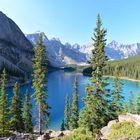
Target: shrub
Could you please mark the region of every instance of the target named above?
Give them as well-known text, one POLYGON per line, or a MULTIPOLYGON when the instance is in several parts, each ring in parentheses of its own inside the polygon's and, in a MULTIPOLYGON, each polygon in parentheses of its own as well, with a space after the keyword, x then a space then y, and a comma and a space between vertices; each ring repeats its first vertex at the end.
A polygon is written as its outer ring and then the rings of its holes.
POLYGON ((78 129, 73 130, 70 135, 59 138, 55 138, 52 140, 95 140, 97 139, 93 138, 93 136, 91 132, 86 129, 82 128, 78 128, 78 129))
POLYGON ((116 140, 120 139, 124 138, 122 139, 127 139, 136 140, 136 139, 140 138, 140 126, 133 126, 135 125, 131 122, 119 122, 119 123, 112 125, 112 130, 110 135, 109 136, 109 140, 116 140))

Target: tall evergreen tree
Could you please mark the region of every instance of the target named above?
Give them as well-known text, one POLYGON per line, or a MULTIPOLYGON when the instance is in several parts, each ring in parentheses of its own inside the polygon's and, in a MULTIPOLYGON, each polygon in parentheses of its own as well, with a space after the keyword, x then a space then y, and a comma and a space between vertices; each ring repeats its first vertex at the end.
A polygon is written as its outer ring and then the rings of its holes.
POLYGON ((130 91, 129 102, 129 113, 130 113, 134 114, 135 112, 135 107, 134 100, 134 96, 132 91, 130 91))
POLYGON ((30 96, 28 91, 27 89, 25 96, 24 109, 23 113, 24 125, 24 131, 27 133, 32 133, 33 131, 33 127, 32 118, 31 109, 30 96))
POLYGON ((93 42, 94 49, 92 51, 92 56, 90 60, 90 63, 92 67, 92 72, 91 83, 87 88, 86 96, 84 99, 85 106, 82 112, 80 117, 79 124, 84 127, 87 126, 88 126, 91 131, 94 131, 95 128, 99 129, 106 124, 108 117, 108 110, 109 106, 108 102, 109 90, 105 87, 108 85, 107 80, 108 79, 103 76, 107 60, 108 60, 105 54, 105 50, 104 49, 106 44, 106 40, 105 38, 107 30, 106 32, 106 30, 102 28, 102 25, 101 20, 99 15, 98 14, 97 22, 97 26, 95 29, 94 38, 92 38, 93 42), (82 114, 86 114, 90 112, 90 116, 89 113, 87 116, 82 114), (90 119, 87 119, 87 117, 90 117, 90 119), (86 112, 87 110, 87 113, 84 113, 86 112), (87 120, 86 122, 84 121, 87 120))
POLYGON ((126 102, 124 102, 123 107, 123 109, 122 114, 126 114, 128 111, 128 107, 126 102))
POLYGON ((23 113, 22 110, 22 101, 19 89, 19 85, 18 82, 16 82, 14 87, 13 90, 14 95, 13 95, 11 104, 10 109, 11 120, 10 121, 11 125, 11 129, 14 131, 21 132, 23 132, 24 128, 24 125, 22 113, 23 113))
POLYGON ((122 86, 123 84, 119 77, 120 73, 119 72, 119 68, 120 67, 116 66, 115 71, 115 76, 113 84, 114 89, 112 93, 111 103, 110 107, 111 111, 111 119, 116 119, 121 112, 122 114, 124 101, 124 96, 122 96, 122 86))
POLYGON ((137 107, 136 111, 138 112, 136 113, 140 115, 140 92, 139 90, 137 97, 137 106, 135 107, 137 107))
POLYGON ((73 99, 71 111, 71 116, 70 125, 71 129, 75 129, 78 128, 78 115, 79 117, 78 111, 79 107, 78 109, 78 80, 76 79, 75 78, 74 85, 73 99))
POLYGON ((70 104, 68 94, 66 95, 65 108, 64 115, 65 115, 64 119, 65 123, 65 127, 68 131, 69 130, 70 122, 70 104))
POLYGON ((63 118, 61 126, 61 131, 64 131, 65 129, 65 123, 63 118))
POLYGON ((34 92, 33 96, 37 104, 38 108, 38 126, 39 132, 41 135, 43 127, 48 127, 49 115, 49 107, 47 102, 46 101, 46 100, 48 96, 47 92, 47 88, 46 84, 47 80, 46 73, 47 75, 47 63, 46 48, 44 44, 43 45, 42 34, 40 34, 39 39, 36 46, 34 50, 35 54, 33 61, 34 62, 33 69, 34 70, 33 77, 33 86, 34 92))
POLYGON ((9 113, 8 113, 9 111, 8 106, 7 91, 7 82, 6 75, 7 77, 6 72, 6 71, 4 68, 3 71, 1 75, 1 87, 0 102, 0 135, 3 136, 7 135, 9 132, 9 113))

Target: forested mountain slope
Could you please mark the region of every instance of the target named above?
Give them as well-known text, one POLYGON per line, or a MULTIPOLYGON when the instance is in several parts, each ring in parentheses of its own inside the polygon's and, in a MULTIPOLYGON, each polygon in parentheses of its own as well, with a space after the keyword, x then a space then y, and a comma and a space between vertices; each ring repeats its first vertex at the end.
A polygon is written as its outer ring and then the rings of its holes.
MULTIPOLYGON (((136 55, 136 56, 130 58, 118 60, 110 61, 108 61, 108 64, 104 72, 105 75, 114 76, 115 74, 115 67, 118 66, 119 68, 120 73, 120 77, 125 77, 133 79, 135 79, 139 80, 140 78, 140 55, 136 55)), ((91 73, 91 67, 87 67, 89 68, 85 68, 83 71, 84 74, 86 75, 90 75, 91 73)))
POLYGON ((122 77, 126 77, 134 79, 140 79, 140 55, 136 55, 136 56, 130 58, 119 60, 113 61, 109 61, 108 64, 107 69, 106 67, 105 74, 108 75, 114 75, 115 66, 118 66, 120 71, 120 76, 122 77))
POLYGON ((32 63, 33 51, 33 47, 32 45, 24 35, 22 31, 20 29, 16 24, 16 23, 9 18, 4 14, 1 11, 0 13, 0 71, 4 66, 6 69, 8 74, 15 77, 24 77, 30 75, 30 74, 32 71, 32 63))

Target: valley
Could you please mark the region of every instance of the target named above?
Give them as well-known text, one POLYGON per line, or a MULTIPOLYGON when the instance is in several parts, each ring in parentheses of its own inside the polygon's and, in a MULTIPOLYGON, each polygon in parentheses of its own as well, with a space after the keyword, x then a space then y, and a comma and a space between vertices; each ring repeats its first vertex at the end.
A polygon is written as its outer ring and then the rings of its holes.
MULTIPOLYGON (((138 140, 140 137, 140 44, 138 28, 139 13, 131 14, 129 8, 124 6, 119 11, 117 7, 122 5, 119 1, 113 3, 109 0, 105 2, 95 1, 86 2, 78 1, 43 1, 31 0, 27 2, 27 0, 21 1, 14 0, 14 4, 9 0, 3 2, 1 0, 0 8, 4 9, 0 11, 0 140, 127 140, 138 140), (123 11, 127 8, 127 12, 123 11), (128 13, 129 17, 125 17, 128 13)), ((132 11, 137 11, 137 5, 132 11)))

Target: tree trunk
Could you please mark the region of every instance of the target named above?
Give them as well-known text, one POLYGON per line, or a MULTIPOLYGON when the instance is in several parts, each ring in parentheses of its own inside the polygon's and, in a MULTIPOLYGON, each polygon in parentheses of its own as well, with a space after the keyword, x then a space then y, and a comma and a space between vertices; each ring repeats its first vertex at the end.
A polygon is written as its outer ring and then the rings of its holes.
POLYGON ((39 131, 40 136, 42 133, 42 126, 41 128, 42 124, 42 123, 41 119, 42 121, 41 113, 41 103, 39 103, 39 119, 38 117, 39 121, 38 119, 39 131))

